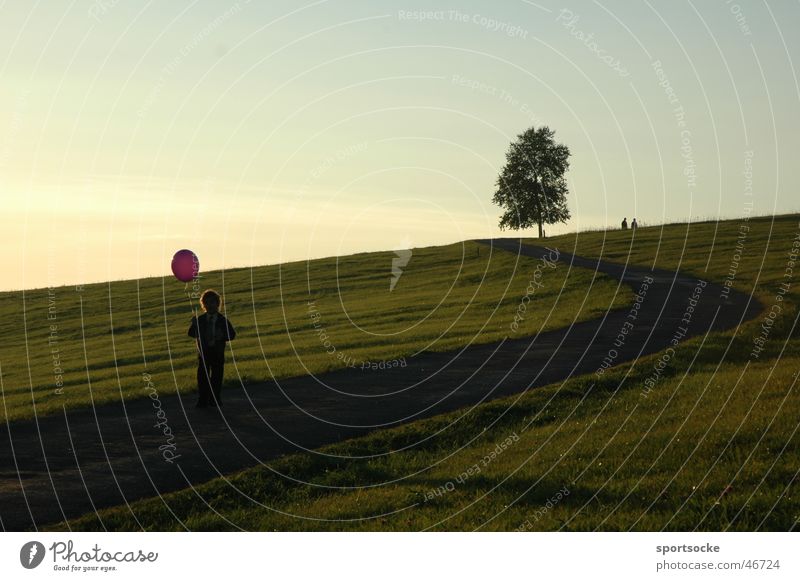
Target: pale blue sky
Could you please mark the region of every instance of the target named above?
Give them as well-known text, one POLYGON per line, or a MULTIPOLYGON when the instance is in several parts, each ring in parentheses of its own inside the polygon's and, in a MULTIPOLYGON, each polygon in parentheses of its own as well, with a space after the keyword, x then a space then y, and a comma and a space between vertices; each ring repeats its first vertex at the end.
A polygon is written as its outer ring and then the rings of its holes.
POLYGON ((175 249, 195 248, 204 268, 233 267, 403 246, 423 246, 497 234, 498 209, 489 202, 509 141, 530 125, 548 124, 572 151, 570 206, 574 217, 567 225, 547 228, 550 233, 617 224, 623 215, 646 223, 743 215, 751 200, 755 214, 797 211, 798 90, 794 64, 800 51, 793 27, 800 19, 797 2, 375 2, 153 2, 101 0, 56 3, 11 1, 0 4, 0 185, 4 195, 3 242, 15 251, 0 257, 4 289, 164 274, 175 249), (679 104, 686 114, 680 127, 674 110, 679 104), (752 164, 752 197, 744 172, 752 164), (673 104, 660 81, 674 90, 673 104))

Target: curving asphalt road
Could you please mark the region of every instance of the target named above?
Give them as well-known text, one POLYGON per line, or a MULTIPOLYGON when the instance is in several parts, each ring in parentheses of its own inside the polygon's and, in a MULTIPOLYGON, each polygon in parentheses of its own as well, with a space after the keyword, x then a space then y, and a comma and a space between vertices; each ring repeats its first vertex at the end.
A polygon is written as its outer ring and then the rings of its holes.
MULTIPOLYGON (((729 329, 756 316, 763 308, 753 297, 733 290, 724 298, 722 285, 708 283, 698 291, 699 280, 680 273, 622 265, 560 253, 558 268, 577 266, 608 274, 638 293, 638 308, 609 311, 604 317, 532 337, 506 339, 499 343, 476 345, 451 353, 425 353, 407 361, 407 366, 383 370, 346 369, 315 377, 302 377, 226 390, 223 410, 194 410, 194 396, 160 396, 165 419, 175 435, 174 448, 169 446, 157 422, 152 400, 147 398, 75 410, 30 421, 16 421, 0 427, 0 527, 4 530, 31 530, 100 509, 180 489, 302 449, 312 449, 379 429, 474 405, 598 370, 604 363, 617 365, 667 348, 678 332, 678 339, 729 329), (683 321, 688 311, 692 317, 688 327, 683 321), (699 295, 692 310, 690 299, 699 295)), ((478 241, 497 249, 539 258, 550 252, 512 238, 478 241)))

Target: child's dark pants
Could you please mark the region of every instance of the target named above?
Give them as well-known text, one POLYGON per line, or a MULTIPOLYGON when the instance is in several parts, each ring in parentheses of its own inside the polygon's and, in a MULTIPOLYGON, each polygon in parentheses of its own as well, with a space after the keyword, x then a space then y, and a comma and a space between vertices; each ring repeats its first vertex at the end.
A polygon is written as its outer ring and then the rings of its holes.
POLYGON ((198 404, 202 405, 215 404, 219 405, 222 403, 221 398, 221 389, 224 371, 225 355, 224 343, 219 347, 205 347, 200 353, 198 357, 197 382, 198 384, 198 404))

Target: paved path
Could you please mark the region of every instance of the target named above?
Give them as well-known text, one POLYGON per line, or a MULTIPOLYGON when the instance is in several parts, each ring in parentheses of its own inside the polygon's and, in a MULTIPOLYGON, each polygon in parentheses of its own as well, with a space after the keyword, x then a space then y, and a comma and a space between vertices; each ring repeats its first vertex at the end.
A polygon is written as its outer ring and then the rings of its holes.
MULTIPOLYGON (((33 529, 102 508, 188 487, 298 450, 311 449, 375 430, 462 408, 598 370, 627 320, 634 323, 612 362, 617 365, 666 348, 680 325, 698 280, 684 274, 602 262, 561 253, 559 267, 578 266, 604 272, 640 293, 647 277, 652 277, 635 321, 629 318, 630 308, 606 313, 605 317, 530 337, 471 347, 455 352, 421 355, 408 360, 407 367, 380 371, 346 369, 315 377, 302 377, 226 390, 223 410, 193 410, 194 396, 162 396, 160 400, 168 422, 176 436, 174 453, 180 456, 170 464, 158 448, 165 444, 165 436, 153 427, 157 420, 150 398, 66 411, 62 414, 0 426, 0 525, 3 530, 33 529)), ((749 296, 732 290, 727 299, 721 297, 722 286, 709 283, 703 290, 685 337, 729 329, 757 315, 763 307, 749 296)), ((516 238, 479 241, 499 250, 539 257, 548 252, 541 247, 521 246, 516 238)))

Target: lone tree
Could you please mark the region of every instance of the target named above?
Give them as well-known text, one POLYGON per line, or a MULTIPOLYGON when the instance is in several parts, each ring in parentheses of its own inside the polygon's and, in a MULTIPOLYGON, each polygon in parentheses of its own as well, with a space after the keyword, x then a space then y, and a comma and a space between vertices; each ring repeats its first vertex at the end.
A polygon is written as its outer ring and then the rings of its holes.
POLYGON ((566 202, 567 187, 564 175, 569 166, 570 151, 565 145, 554 142, 554 132, 546 126, 537 129, 531 128, 518 136, 517 141, 512 143, 506 155, 506 163, 497 181, 497 189, 493 197, 493 202, 506 210, 502 216, 499 225, 502 230, 509 228, 517 230, 538 225, 539 238, 543 237, 543 224, 565 223, 570 217, 566 202))

